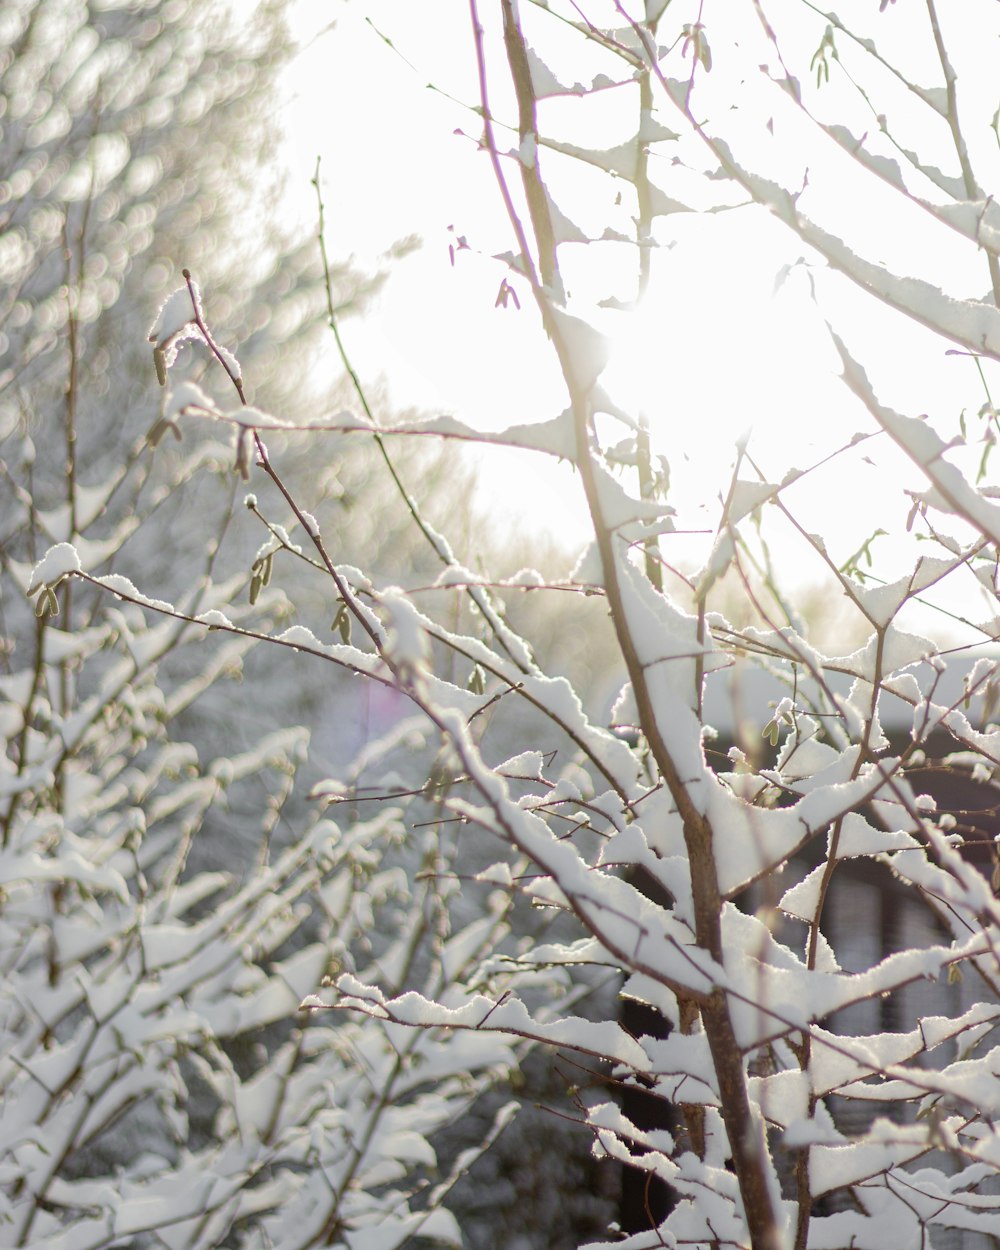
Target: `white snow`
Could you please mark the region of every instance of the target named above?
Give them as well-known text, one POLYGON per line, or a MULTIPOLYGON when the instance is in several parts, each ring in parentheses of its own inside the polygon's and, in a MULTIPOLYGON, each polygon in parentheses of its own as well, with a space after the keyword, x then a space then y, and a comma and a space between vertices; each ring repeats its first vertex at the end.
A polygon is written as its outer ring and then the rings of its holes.
POLYGON ((164 345, 193 321, 196 315, 195 308, 200 312, 200 294, 197 283, 191 282, 197 304, 193 303, 191 293, 187 286, 180 287, 167 297, 161 306, 148 334, 148 340, 159 346, 164 345))
POLYGON ((199 615, 196 619, 201 623, 212 628, 220 628, 231 629, 235 628, 232 621, 222 612, 217 609, 211 609, 199 615))
POLYGON ((388 631, 386 641, 386 651, 389 658, 409 674, 425 670, 429 654, 429 644, 423 618, 400 587, 389 587, 381 593, 380 602, 386 614, 388 631))
POLYGON ((134 585, 127 577, 117 574, 109 574, 101 577, 94 578, 95 583, 110 591, 117 596, 122 597, 154 610, 173 614, 176 610, 173 605, 164 601, 147 596, 134 585))
POLYGON ((610 349, 607 339, 588 322, 559 308, 551 307, 551 314, 558 335, 564 346, 570 370, 576 384, 585 395, 592 390, 610 358, 610 349))
POLYGON ((253 406, 244 406, 224 412, 223 416, 226 420, 243 427, 250 429, 273 429, 277 430, 294 428, 294 423, 275 416, 253 406))
POLYGON ((43 586, 54 586, 66 576, 72 573, 82 571, 82 566, 77 549, 73 544, 64 542, 52 546, 33 568, 28 586, 28 594, 32 594, 43 586))
POLYGON ((218 415, 218 411, 213 402, 196 383, 185 380, 171 387, 167 394, 164 406, 163 419, 168 421, 193 410, 199 415, 218 415))

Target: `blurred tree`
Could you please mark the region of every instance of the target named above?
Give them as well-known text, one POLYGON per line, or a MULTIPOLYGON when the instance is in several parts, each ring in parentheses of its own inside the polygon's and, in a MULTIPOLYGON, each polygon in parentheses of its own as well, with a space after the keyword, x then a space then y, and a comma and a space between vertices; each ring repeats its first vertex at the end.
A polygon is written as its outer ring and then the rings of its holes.
MULTIPOLYGON (((166 290, 177 283, 181 266, 193 267, 205 286, 213 327, 221 342, 237 343, 256 398, 301 418, 328 400, 304 362, 314 359, 329 300, 338 317, 357 308, 378 281, 334 265, 328 286, 312 232, 295 239, 274 225, 281 177, 274 104, 277 75, 293 53, 283 2, 210 6, 179 0, 92 5, 80 0, 15 0, 0 12, 0 441, 6 464, 0 487, 6 500, 0 548, 8 559, 34 560, 38 544, 74 540, 86 528, 92 540, 155 516, 154 539, 115 547, 115 567, 124 574, 152 576, 164 591, 190 583, 175 561, 176 550, 206 541, 209 562, 224 539, 248 568, 266 531, 242 510, 233 486, 218 492, 197 472, 206 465, 228 475, 229 457, 209 432, 151 455, 145 441, 162 401, 143 336, 166 290)), ((364 539, 387 498, 373 500, 371 449, 356 440, 344 440, 321 467, 302 451, 318 500, 331 499, 364 539)), ((413 551, 404 509, 395 521, 383 515, 374 532, 398 569, 413 551)), ((11 637, 22 636, 17 597, 3 604, 11 637)), ((64 612, 71 623, 86 624, 93 602, 80 609, 70 598, 64 612)), ((283 683, 285 703, 303 698, 302 685, 283 683)), ((178 364, 199 377, 205 362, 189 355, 178 364)))

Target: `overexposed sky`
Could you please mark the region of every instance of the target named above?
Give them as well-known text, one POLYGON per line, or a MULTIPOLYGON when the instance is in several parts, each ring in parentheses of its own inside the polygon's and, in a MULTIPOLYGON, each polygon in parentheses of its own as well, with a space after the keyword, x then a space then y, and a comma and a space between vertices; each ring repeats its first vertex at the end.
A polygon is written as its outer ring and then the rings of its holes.
MULTIPOLYGON (((468 6, 380 0, 334 4, 298 0, 302 32, 335 22, 300 55, 288 84, 286 157, 306 220, 314 212, 309 179, 321 154, 330 252, 372 267, 397 239, 417 234, 421 246, 393 264, 388 281, 366 319, 342 327, 362 377, 383 380, 395 405, 450 413, 484 429, 556 415, 566 393, 525 284, 513 280, 522 308, 493 306, 507 268, 492 256, 514 246, 488 161, 476 144, 481 128, 468 6), (451 262, 448 248, 461 236, 470 244, 451 262)), ((562 244, 559 257, 576 307, 599 322, 615 347, 604 385, 625 406, 648 416, 655 448, 670 460, 674 502, 686 527, 710 529, 717 520, 738 437, 752 429, 749 447, 771 480, 811 463, 871 423, 837 378, 839 368, 811 290, 864 364, 886 404, 956 430, 960 410, 975 414, 985 397, 972 361, 944 355, 949 344, 885 309, 818 262, 776 219, 754 206, 706 215, 680 213, 658 218, 653 283, 645 306, 634 314, 599 310, 603 297, 631 298, 635 272, 634 251, 618 243, 562 244), (792 266, 776 291, 776 275, 792 266)), ((757 67, 775 59, 754 21, 741 26, 730 6, 703 5, 712 45, 714 69, 697 84, 702 113, 756 169, 803 191, 800 206, 864 253, 900 273, 917 273, 959 297, 986 293, 986 265, 974 249, 857 168, 804 120, 757 67)), ((880 439, 869 442, 787 493, 807 529, 824 532, 837 559, 843 559, 878 526, 897 531, 907 506, 900 487, 921 488, 923 478, 880 439)), ((573 543, 585 534, 582 495, 571 474, 485 452, 484 497, 573 543)), ((561 154, 542 152, 542 171, 561 212, 587 235, 629 230, 628 187, 561 154)), ((583 100, 572 96, 540 104, 540 128, 582 146, 611 147, 636 131, 634 88, 626 86, 583 100)), ((932 43, 917 15, 896 4, 881 14, 872 2, 859 17, 922 86, 942 80, 932 43)), ((523 4, 539 49, 565 83, 615 68, 555 21, 523 4)), ((673 154, 710 166, 698 140, 686 135, 678 145, 656 144, 650 175, 670 195, 738 202, 739 195, 672 164, 673 154)), ((949 170, 956 164, 946 128, 928 129, 919 111, 910 132, 906 93, 887 73, 878 85, 900 140, 949 170)), ((843 71, 855 73, 846 40, 837 39, 843 58, 814 104, 861 135, 879 126, 843 71)), ((782 0, 768 16, 783 16, 787 55, 806 70, 823 29, 805 4, 782 0)), ((956 63, 974 116, 973 84, 996 78, 982 67, 1000 51, 993 28, 956 41, 956 63)), ((493 1, 483 0, 494 115, 515 121, 493 1)), ((986 185, 1000 186, 995 134, 970 124, 970 148, 986 185)), ((899 575, 904 553, 881 543, 885 574, 899 575)), ((680 23, 682 0, 668 9, 670 29, 680 23)), ((666 105, 657 120, 682 129, 666 105)), ((598 17, 610 6, 600 1, 584 8, 598 17)), ((678 560, 686 559, 683 539, 675 539, 678 560)))

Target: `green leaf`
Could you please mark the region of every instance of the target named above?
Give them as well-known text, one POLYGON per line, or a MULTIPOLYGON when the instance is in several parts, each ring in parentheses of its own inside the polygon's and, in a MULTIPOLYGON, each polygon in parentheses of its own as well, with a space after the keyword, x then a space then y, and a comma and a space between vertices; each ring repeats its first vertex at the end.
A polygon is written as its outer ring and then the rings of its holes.
POLYGON ((986 439, 977 475, 977 484, 982 481, 986 474, 990 454, 993 448, 994 444, 992 439, 986 439))
POLYGON ((351 617, 346 603, 341 602, 331 626, 332 631, 338 632, 342 643, 349 646, 351 639, 351 617))

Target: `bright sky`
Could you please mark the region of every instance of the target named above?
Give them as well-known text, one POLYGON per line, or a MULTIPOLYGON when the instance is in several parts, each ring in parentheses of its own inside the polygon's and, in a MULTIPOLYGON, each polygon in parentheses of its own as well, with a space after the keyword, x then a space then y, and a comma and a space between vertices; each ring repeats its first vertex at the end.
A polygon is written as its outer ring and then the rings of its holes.
MULTIPOLYGON (((566 406, 562 381, 523 282, 520 309, 494 307, 505 266, 491 256, 513 246, 488 160, 475 146, 482 125, 466 105, 479 101, 467 6, 444 5, 430 21, 428 6, 389 0, 322 6, 299 0, 304 30, 333 13, 336 23, 300 56, 291 81, 289 160, 307 218, 313 211, 309 181, 321 153, 330 252, 372 268, 397 239, 416 233, 422 246, 391 266, 389 279, 367 318, 342 327, 361 376, 383 380, 395 405, 453 414, 483 429, 552 416, 566 406), (451 262, 448 248, 461 236, 471 245, 451 262)), ((618 244, 562 244, 559 257, 577 305, 599 317, 615 348, 604 382, 614 398, 650 419, 654 445, 672 464, 672 500, 688 526, 713 526, 740 436, 752 428, 750 448, 771 481, 813 462, 871 423, 847 393, 809 285, 814 278, 824 308, 867 368, 884 403, 911 414, 929 412, 941 430, 956 431, 959 411, 975 414, 986 397, 972 361, 944 355, 948 344, 905 322, 818 265, 795 267, 775 292, 775 276, 807 251, 778 221, 755 207, 710 215, 676 214, 659 218, 653 284, 640 313, 592 313, 601 297, 630 298, 636 264, 633 250, 618 244)), ((982 256, 858 172, 822 144, 755 67, 775 58, 754 25, 738 30, 731 9, 713 25, 711 4, 704 7, 715 65, 699 87, 703 113, 763 170, 793 187, 809 181, 801 205, 872 258, 902 273, 915 271, 960 296, 984 293, 988 278, 982 256)), ((923 478, 881 440, 873 440, 787 493, 807 529, 825 533, 837 559, 844 559, 877 527, 900 530, 900 487, 921 488, 923 478)), ((579 545, 586 525, 581 491, 569 472, 488 451, 483 491, 500 506, 579 545)), ((564 156, 543 152, 542 171, 561 210, 588 234, 630 229, 627 202, 615 205, 616 184, 564 156)), ((635 131, 635 97, 629 87, 582 102, 576 97, 541 104, 540 127, 594 148, 622 143, 635 131)), ((928 35, 907 30, 903 4, 879 14, 872 2, 862 34, 894 35, 912 77, 929 86, 942 80, 928 35)), ((615 66, 568 41, 555 23, 532 11, 539 40, 552 35, 551 63, 571 83, 615 66)), ((658 145, 651 175, 671 194, 705 197, 707 184, 669 165, 672 150, 696 161, 700 143, 690 138, 685 146, 658 145)), ((492 0, 480 0, 489 43, 493 111, 501 121, 514 117, 492 0)), ((830 87, 818 104, 860 134, 874 122, 833 63, 830 87)), ((949 169, 955 164, 948 134, 905 133, 902 140, 949 169)), ((788 19, 789 53, 807 67, 823 27, 788 19)), ((988 185, 999 186, 995 137, 978 129, 969 140, 988 185)), ((902 555, 883 543, 881 573, 899 575, 902 555)), ((998 32, 979 30, 979 56, 996 57, 998 32)), ((975 48, 966 40, 963 82, 976 78, 975 48)), ((781 10, 809 18, 808 4, 785 5, 781 10)), ((659 120, 681 128, 667 107, 659 120)), ((673 558, 687 559, 677 538, 673 558)), ((595 0, 588 14, 609 7, 595 0)))

